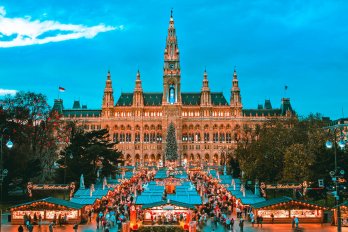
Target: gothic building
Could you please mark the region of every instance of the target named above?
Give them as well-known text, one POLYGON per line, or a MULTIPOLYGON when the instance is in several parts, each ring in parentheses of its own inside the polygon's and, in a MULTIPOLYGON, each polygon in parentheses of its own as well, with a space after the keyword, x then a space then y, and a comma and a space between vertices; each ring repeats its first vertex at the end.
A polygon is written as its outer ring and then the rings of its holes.
POLYGON ((167 129, 171 121, 175 124, 178 147, 179 161, 198 164, 205 163, 214 164, 225 163, 226 148, 234 148, 240 136, 241 129, 246 126, 253 128, 274 117, 283 118, 294 116, 290 101, 287 97, 282 99, 280 108, 272 108, 270 100, 266 100, 264 105, 260 105, 255 109, 243 109, 241 93, 238 83, 238 77, 235 69, 231 81, 230 101, 228 102, 222 92, 214 92, 210 90, 207 71, 203 73, 202 87, 200 92, 181 92, 181 79, 180 56, 173 16, 171 14, 164 53, 163 88, 161 92, 143 92, 141 77, 139 70, 136 74, 134 91, 129 93, 122 93, 116 102, 114 101, 111 75, 108 71, 101 109, 92 110, 80 105, 79 101, 75 101, 72 109, 64 109, 62 99, 55 99, 54 107, 64 120, 76 120, 85 126, 86 130, 108 128, 110 135, 114 141, 118 141, 117 148, 123 152, 123 158, 127 164, 134 164, 139 163, 147 165, 156 164, 162 160, 164 154, 167 129))

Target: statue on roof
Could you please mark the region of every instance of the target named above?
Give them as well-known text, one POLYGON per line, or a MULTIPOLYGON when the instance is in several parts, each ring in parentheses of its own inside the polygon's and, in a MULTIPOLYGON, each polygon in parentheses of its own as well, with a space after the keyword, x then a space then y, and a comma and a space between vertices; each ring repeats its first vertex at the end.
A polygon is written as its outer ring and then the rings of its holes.
POLYGON ((85 189, 84 178, 83 174, 81 174, 80 181, 80 189, 85 189))

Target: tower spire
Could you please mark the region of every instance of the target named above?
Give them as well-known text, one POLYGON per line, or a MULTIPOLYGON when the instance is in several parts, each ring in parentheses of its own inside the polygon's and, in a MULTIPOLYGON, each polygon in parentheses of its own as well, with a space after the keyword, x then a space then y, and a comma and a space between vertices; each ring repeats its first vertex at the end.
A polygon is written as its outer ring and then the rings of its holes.
POLYGON ((110 69, 109 71, 108 69, 107 80, 111 80, 111 78, 110 69))
POLYGON ((143 95, 142 84, 140 76, 140 72, 138 68, 138 70, 136 76, 135 86, 133 96, 133 105, 136 106, 143 106, 143 95))
POLYGON ((140 73, 139 68, 136 75, 135 88, 134 92, 135 91, 142 91, 142 83, 140 77, 140 73))
POLYGON ((240 116, 242 113, 242 104, 240 92, 240 88, 239 87, 237 74, 236 67, 234 67, 234 71, 233 76, 231 93, 230 104, 233 109, 233 111, 236 116, 240 116))
POLYGON ((106 84, 104 90, 103 100, 102 105, 102 114, 106 117, 111 117, 112 115, 114 103, 113 91, 112 84, 111 75, 110 70, 108 70, 106 84))
POLYGON ((201 91, 201 105, 204 106, 210 106, 211 104, 211 98, 210 89, 208 85, 208 75, 205 67, 203 78, 203 83, 201 91))
POLYGON ((173 14, 173 10, 171 10, 171 14, 168 28, 168 32, 166 40, 166 44, 164 54, 164 64, 163 87, 163 95, 162 104, 168 104, 168 103, 172 104, 176 103, 177 104, 181 104, 180 75, 181 77, 180 70, 180 61, 178 43, 176 34, 176 30, 174 24, 173 14))

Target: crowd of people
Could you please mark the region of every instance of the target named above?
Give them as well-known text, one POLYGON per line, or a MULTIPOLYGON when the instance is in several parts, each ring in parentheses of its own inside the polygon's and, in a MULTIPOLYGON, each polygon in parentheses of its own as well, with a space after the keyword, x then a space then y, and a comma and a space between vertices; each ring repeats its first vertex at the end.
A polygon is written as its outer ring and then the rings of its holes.
MULTIPOLYGON (((92 212, 90 217, 96 214, 95 220, 96 220, 97 229, 102 228, 104 232, 108 232, 112 227, 116 227, 119 231, 122 227, 122 223, 130 219, 130 209, 134 204, 136 195, 140 194, 143 190, 143 185, 153 179, 154 175, 153 171, 142 170, 135 175, 130 179, 123 182, 117 187, 109 197, 103 200, 99 207, 92 212)), ((140 214, 138 211, 138 218, 140 214)))
MULTIPOLYGON (((249 219, 253 227, 255 223, 262 227, 263 220, 262 216, 256 215, 244 208, 235 200, 229 191, 215 179, 210 175, 202 171, 189 173, 189 179, 194 185, 202 197, 203 204, 197 207, 190 216, 193 221, 197 221, 199 227, 211 226, 211 232, 216 230, 219 224, 232 231, 234 227, 239 227, 243 232, 244 224, 244 220, 249 219)), ((100 203, 97 208, 92 208, 88 213, 89 221, 95 220, 97 229, 101 229, 105 232, 109 232, 111 228, 116 227, 118 231, 121 230, 123 222, 130 220, 130 209, 135 206, 135 200, 136 196, 141 194, 144 185, 154 179, 155 171, 139 170, 132 178, 124 181, 119 185, 106 197, 100 203)), ((183 213, 178 215, 173 214, 163 215, 151 215, 151 220, 153 224, 178 224, 179 221, 185 221, 187 214, 183 213)), ((33 219, 29 216, 25 216, 25 224, 30 232, 32 229, 32 221, 38 222, 39 226, 41 221, 40 217, 35 214, 33 219)), ((50 231, 53 231, 53 226, 63 224, 66 220, 66 216, 62 215, 55 216, 53 221, 50 225, 50 231)), ((137 221, 144 221, 144 213, 139 207, 137 210, 137 221)), ((292 223, 297 227, 298 223, 298 219, 292 223)), ((77 230, 78 226, 76 224, 73 229, 77 230)), ((18 231, 24 231, 20 227, 18 231)))
POLYGON ((238 214, 239 217, 233 218, 233 212, 236 207, 236 212, 241 212, 242 209, 238 207, 233 199, 232 195, 221 185, 215 179, 208 175, 204 172, 195 172, 190 175, 191 182, 195 185, 197 189, 201 194, 204 201, 202 205, 198 207, 195 215, 195 219, 201 227, 205 226, 209 220, 213 231, 216 230, 218 223, 224 226, 228 229, 232 229, 237 221, 239 227, 243 231, 244 223, 247 212, 245 208, 245 217, 243 218, 242 214, 238 214))

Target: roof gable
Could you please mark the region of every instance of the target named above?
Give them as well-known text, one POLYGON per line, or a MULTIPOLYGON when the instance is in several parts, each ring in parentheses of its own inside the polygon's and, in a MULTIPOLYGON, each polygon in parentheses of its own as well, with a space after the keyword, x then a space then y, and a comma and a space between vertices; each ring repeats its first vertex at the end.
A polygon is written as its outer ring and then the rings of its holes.
POLYGON ((79 204, 56 198, 50 197, 46 198, 33 201, 20 204, 10 207, 12 211, 13 210, 16 208, 33 204, 44 203, 49 203, 74 209, 80 209, 84 207, 84 205, 79 204))
POLYGON ((121 93, 121 94, 116 104, 116 106, 131 106, 133 103, 133 93, 121 93))
POLYGON ((305 201, 295 200, 289 197, 284 196, 282 197, 276 198, 261 202, 257 203, 252 205, 252 207, 256 209, 265 208, 276 205, 281 204, 289 204, 293 203, 307 206, 308 208, 312 208, 325 209, 325 207, 322 207, 305 201))
POLYGON ((162 200, 162 201, 150 204, 144 205, 143 204, 142 209, 147 209, 160 206, 170 206, 170 205, 182 207, 192 209, 196 208, 195 207, 195 206, 191 204, 188 204, 171 200, 166 201, 162 200))
POLYGON ((182 100, 182 104, 185 105, 196 105, 196 106, 200 105, 201 93, 182 93, 181 96, 182 100))
POLYGON ((64 117, 100 117, 101 115, 101 110, 97 110, 83 109, 64 109, 63 112, 64 117))
POLYGON ((145 106, 161 106, 162 104, 162 100, 163 94, 161 93, 143 93, 144 103, 145 106))
POLYGON ((213 92, 212 91, 211 96, 212 105, 221 106, 227 106, 229 105, 227 101, 222 92, 213 92))

